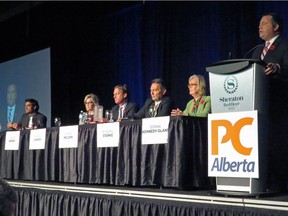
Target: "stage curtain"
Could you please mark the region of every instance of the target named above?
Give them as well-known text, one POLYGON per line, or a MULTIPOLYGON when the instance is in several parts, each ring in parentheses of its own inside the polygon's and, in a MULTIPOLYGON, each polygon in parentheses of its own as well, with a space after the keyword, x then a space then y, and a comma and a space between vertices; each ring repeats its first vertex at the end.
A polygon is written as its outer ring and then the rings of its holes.
POLYGON ((18 198, 18 202, 15 216, 29 216, 34 215, 49 216, 53 215, 62 216, 140 216, 190 216, 194 215, 201 216, 217 216, 221 215, 230 216, 279 216, 286 215, 283 212, 275 210, 264 210, 262 209, 230 206, 183 202, 139 198, 133 197, 118 196, 95 194, 88 194, 73 192, 20 188, 15 188, 18 198))

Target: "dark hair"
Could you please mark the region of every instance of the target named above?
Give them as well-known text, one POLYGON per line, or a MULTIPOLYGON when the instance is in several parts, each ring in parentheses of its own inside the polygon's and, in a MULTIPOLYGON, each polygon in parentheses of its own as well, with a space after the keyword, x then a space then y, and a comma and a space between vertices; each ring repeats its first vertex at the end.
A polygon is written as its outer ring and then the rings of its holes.
POLYGON ((155 78, 157 79, 153 79, 151 82, 151 84, 156 83, 160 84, 160 87, 163 91, 163 89, 167 89, 166 86, 165 82, 163 82, 165 81, 160 78, 155 78))
POLYGON ((40 107, 39 106, 39 105, 38 101, 34 99, 30 98, 28 99, 27 100, 26 98, 25 103, 30 102, 33 106, 34 108, 35 106, 35 110, 37 113, 40 107))
POLYGON ((280 16, 275 13, 265 13, 267 14, 263 14, 262 17, 267 16, 271 16, 272 18, 272 24, 273 26, 278 24, 279 28, 278 27, 278 32, 282 32, 282 28, 283 28, 282 24, 282 20, 280 16))
POLYGON ((124 85, 120 84, 118 85, 117 85, 113 88, 115 89, 116 88, 122 91, 123 94, 126 93, 128 97, 128 88, 126 84, 122 84, 124 85))
POLYGON ((11 186, 3 179, 0 179, 0 215, 12 215, 13 211, 14 213, 16 202, 17 204, 17 197, 15 192, 11 186))

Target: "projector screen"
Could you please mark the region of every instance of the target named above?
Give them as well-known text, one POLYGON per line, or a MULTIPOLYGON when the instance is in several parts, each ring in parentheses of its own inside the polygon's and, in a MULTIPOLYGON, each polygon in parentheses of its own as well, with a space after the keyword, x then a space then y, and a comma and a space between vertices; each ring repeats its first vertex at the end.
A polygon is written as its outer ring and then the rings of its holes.
POLYGON ((39 112, 47 116, 47 127, 51 126, 51 97, 50 64, 50 47, 12 60, 0 63, 0 123, 3 130, 7 129, 7 121, 18 122, 25 111, 24 106, 26 98, 35 98, 39 103, 40 108, 39 112))

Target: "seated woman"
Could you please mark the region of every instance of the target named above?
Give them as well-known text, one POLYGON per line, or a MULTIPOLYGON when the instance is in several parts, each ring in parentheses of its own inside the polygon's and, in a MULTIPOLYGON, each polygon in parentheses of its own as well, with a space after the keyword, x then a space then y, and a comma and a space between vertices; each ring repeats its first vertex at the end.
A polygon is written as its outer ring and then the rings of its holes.
POLYGON ((87 123, 93 122, 94 121, 93 116, 94 118, 94 107, 98 105, 99 105, 99 100, 98 96, 94 95, 96 94, 91 93, 87 95, 86 95, 84 99, 84 103, 87 113, 86 119, 87 123))
POLYGON ((203 76, 199 75, 192 75, 189 79, 188 87, 189 91, 189 94, 194 98, 188 102, 186 106, 186 108, 183 112, 179 109, 173 109, 171 113, 171 116, 185 115, 186 116, 207 117, 209 112, 210 114, 211 112, 211 100, 210 96, 205 96, 206 86, 205 80, 203 76))

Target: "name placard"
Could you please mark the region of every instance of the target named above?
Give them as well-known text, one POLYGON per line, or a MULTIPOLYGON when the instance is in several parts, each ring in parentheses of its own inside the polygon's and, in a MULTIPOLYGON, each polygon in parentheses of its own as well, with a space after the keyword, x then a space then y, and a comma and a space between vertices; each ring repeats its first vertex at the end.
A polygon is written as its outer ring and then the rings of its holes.
POLYGON ((208 176, 221 177, 234 177, 255 178, 259 177, 258 143, 258 118, 257 111, 248 111, 246 112, 235 112, 227 113, 209 114, 208 117, 208 176))
POLYGON ((42 149, 45 149, 46 133, 46 128, 42 128, 44 129, 31 130, 30 132, 29 147, 30 150, 42 149))
POLYGON ((145 144, 164 144, 168 143, 168 130, 170 118, 170 116, 166 116, 164 117, 146 118, 142 119, 142 145, 145 144))
POLYGON ((74 125, 76 126, 68 126, 60 127, 59 130, 59 148, 77 148, 78 146, 78 125, 74 125))
POLYGON ((104 147, 118 147, 119 143, 119 122, 114 122, 116 123, 97 124, 97 148, 104 147))
POLYGON ((8 131, 6 132, 5 141, 5 150, 19 150, 20 135, 20 131, 8 131))

